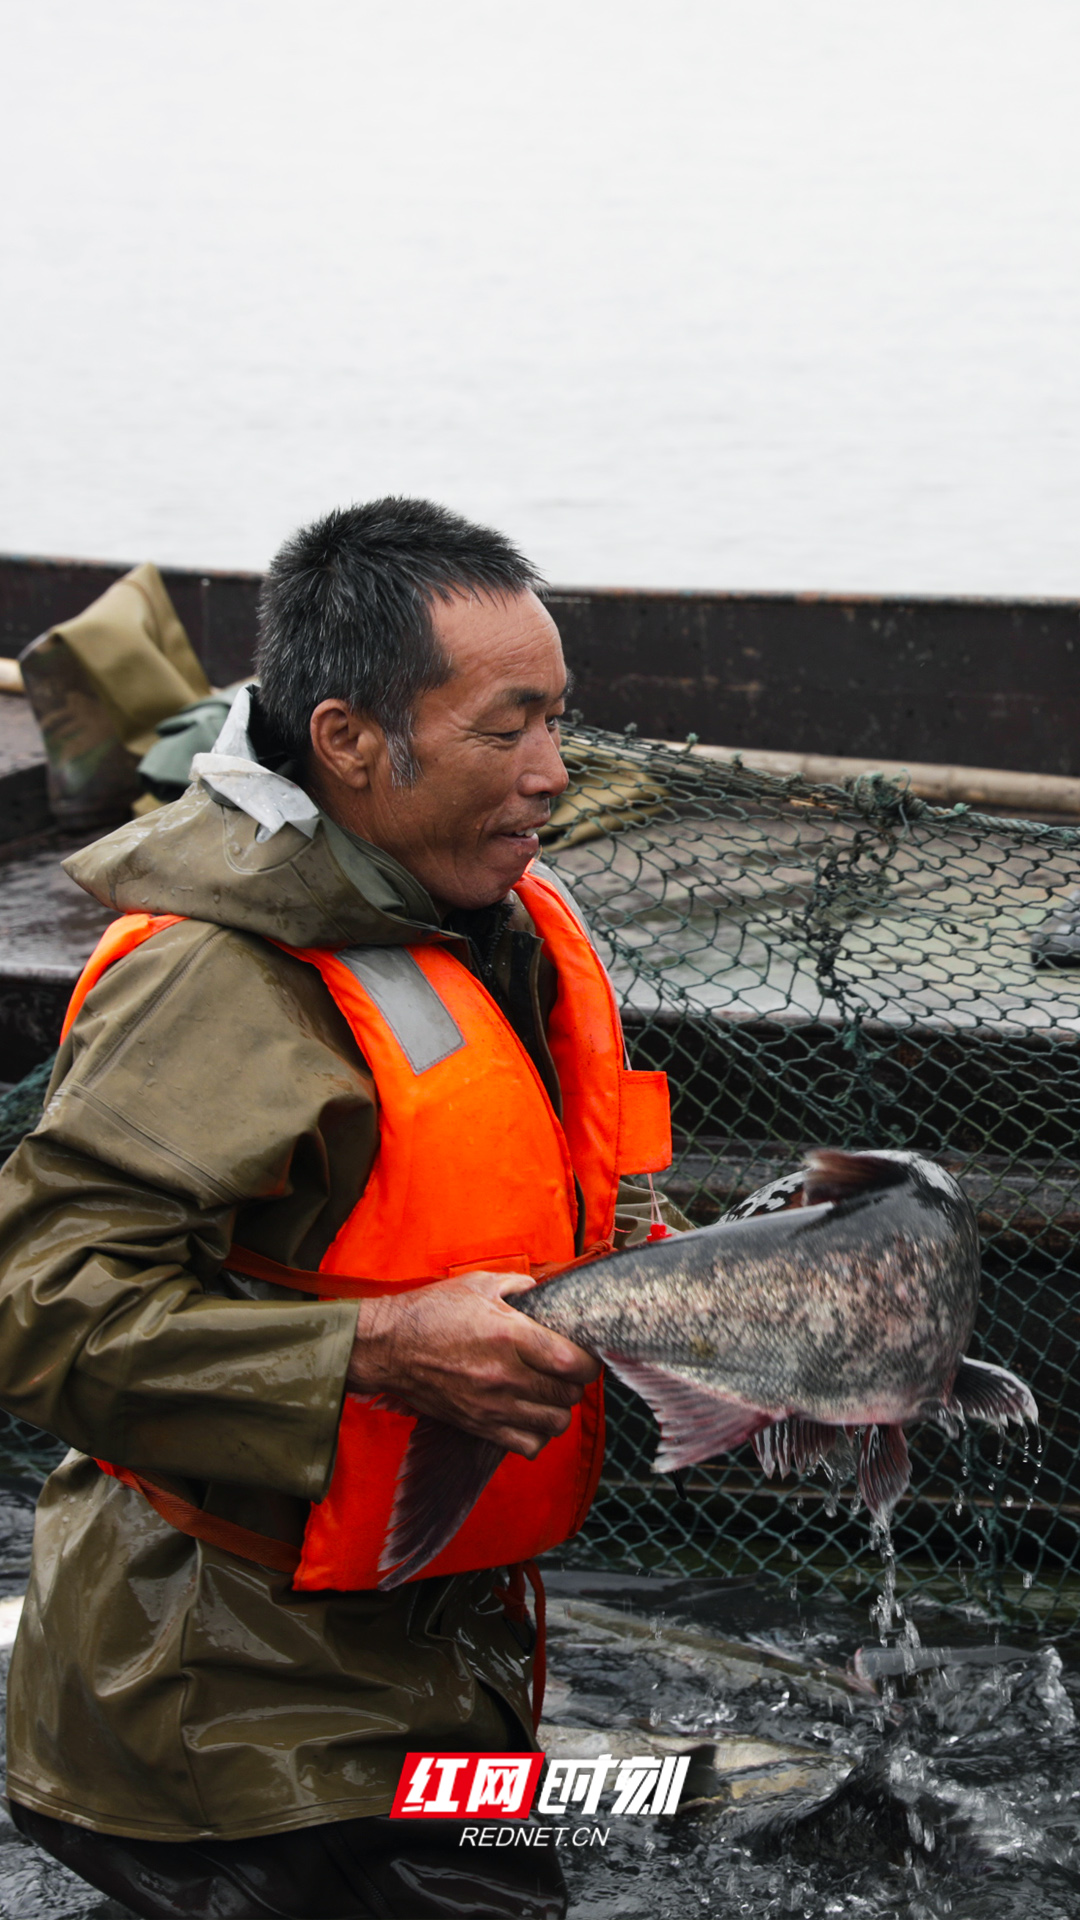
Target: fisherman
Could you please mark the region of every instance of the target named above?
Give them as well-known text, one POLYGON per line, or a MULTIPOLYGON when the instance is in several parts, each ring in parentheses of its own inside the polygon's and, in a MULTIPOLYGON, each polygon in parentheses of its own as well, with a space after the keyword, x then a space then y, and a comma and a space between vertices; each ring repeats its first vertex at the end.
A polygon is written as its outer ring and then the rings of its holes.
POLYGON ((530 1847, 465 1854, 454 1821, 387 1818, 406 1752, 512 1752, 534 1748, 523 1564, 580 1526, 599 1473, 603 1426, 595 1359, 505 1304, 540 1269, 648 1231, 649 1195, 621 1180, 669 1159, 664 1077, 626 1072, 614 998, 572 904, 536 862, 539 831, 567 780, 557 746, 568 683, 559 638, 532 569, 503 537, 422 501, 388 500, 333 513, 288 541, 272 565, 262 602, 258 690, 245 691, 185 798, 114 832, 66 863, 76 881, 119 913, 82 978, 41 1124, 8 1163, 0 1194, 0 1401, 73 1447, 39 1499, 31 1579, 10 1676, 8 1793, 19 1830, 140 1916, 484 1915, 549 1920, 566 1909, 557 1855, 530 1847), (392 1587, 394 1485, 415 1414, 511 1450, 468 1520, 420 1578, 392 1587))

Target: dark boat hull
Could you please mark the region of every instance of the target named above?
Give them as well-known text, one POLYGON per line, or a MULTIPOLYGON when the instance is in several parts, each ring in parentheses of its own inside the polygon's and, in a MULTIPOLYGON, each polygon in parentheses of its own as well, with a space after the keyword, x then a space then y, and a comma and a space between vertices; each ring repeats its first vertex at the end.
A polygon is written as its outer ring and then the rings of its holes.
MULTIPOLYGON (((1069 774, 1080 773, 1080 600, 1013 600, 556 588, 549 599, 576 677, 574 701, 590 725, 620 729, 633 722, 642 733, 677 740, 694 730, 702 740, 732 746, 1069 774)), ((212 682, 225 685, 251 669, 255 639, 258 574, 164 568, 165 584, 212 682)), ((126 564, 0 556, 0 652, 12 655, 52 625, 77 613, 126 570, 126 564)))

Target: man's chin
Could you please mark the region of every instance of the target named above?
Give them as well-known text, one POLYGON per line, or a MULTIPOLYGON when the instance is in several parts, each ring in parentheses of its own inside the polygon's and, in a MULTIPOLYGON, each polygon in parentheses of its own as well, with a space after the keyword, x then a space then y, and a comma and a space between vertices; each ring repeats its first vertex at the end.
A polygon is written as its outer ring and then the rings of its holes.
POLYGON ((540 852, 540 842, 537 834, 533 833, 524 836, 512 835, 497 836, 501 846, 507 848, 503 863, 508 876, 503 887, 503 892, 514 886, 540 852))
POLYGON ((523 836, 500 835, 496 837, 498 845, 492 848, 492 857, 467 877, 458 876, 439 893, 441 898, 447 906, 465 909, 477 909, 494 905, 504 899, 522 877, 539 851, 539 841, 535 835, 523 836))

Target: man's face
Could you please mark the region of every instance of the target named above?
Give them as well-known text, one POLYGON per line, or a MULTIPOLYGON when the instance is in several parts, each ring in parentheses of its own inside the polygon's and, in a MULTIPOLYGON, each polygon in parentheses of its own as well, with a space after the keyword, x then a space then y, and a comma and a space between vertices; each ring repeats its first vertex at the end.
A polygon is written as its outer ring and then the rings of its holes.
POLYGON ((342 703, 326 702, 313 715, 313 743, 323 771, 317 784, 327 809, 352 831, 393 855, 420 881, 440 907, 478 907, 502 900, 540 849, 535 830, 547 820, 552 799, 564 790, 568 777, 558 752, 558 720, 564 709, 566 673, 557 626, 533 593, 502 597, 479 595, 435 601, 432 624, 453 668, 447 682, 421 695, 414 717, 412 751, 420 773, 411 787, 395 786, 384 734, 375 725, 354 723, 356 765, 364 767, 359 780, 340 756, 333 762, 338 778, 328 783, 328 755, 320 750, 320 713, 342 703))

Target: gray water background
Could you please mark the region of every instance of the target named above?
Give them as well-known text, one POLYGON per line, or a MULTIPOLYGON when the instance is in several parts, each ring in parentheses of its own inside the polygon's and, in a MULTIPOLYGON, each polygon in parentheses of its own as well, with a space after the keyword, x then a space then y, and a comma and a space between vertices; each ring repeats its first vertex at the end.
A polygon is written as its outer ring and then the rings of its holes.
POLYGON ((431 494, 507 528, 558 582, 1070 595, 1080 591, 1080 114, 1076 111, 1080 7, 1062 0, 544 0, 291 0, 9 0, 0 9, 0 549, 258 568, 292 526, 338 501, 395 491, 431 494))

